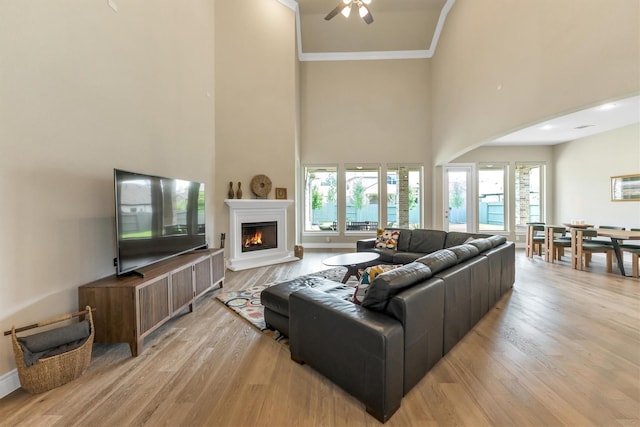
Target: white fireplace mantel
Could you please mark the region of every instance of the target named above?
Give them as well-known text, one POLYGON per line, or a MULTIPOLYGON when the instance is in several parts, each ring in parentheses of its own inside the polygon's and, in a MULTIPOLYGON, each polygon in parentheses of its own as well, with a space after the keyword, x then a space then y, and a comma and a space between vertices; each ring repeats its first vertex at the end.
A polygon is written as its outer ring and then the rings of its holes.
POLYGON ((224 201, 229 207, 229 235, 226 240, 229 244, 230 251, 227 266, 230 270, 235 271, 298 260, 287 247, 287 210, 294 200, 254 199, 228 199, 224 201), (242 252, 242 223, 266 222, 273 221, 277 222, 277 248, 246 252, 242 252))
POLYGON ((272 208, 285 209, 294 202, 291 200, 268 199, 225 199, 225 203, 232 209, 261 209, 272 208))

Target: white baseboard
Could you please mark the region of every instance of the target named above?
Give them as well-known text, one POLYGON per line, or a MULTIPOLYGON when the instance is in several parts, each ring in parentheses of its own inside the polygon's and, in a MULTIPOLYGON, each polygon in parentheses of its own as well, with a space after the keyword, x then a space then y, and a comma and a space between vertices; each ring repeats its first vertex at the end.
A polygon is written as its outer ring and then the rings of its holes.
POLYGON ((335 243, 331 242, 329 243, 305 243, 301 244, 304 248, 315 249, 352 249, 354 252, 356 249, 355 243, 335 243))
POLYGON ((0 399, 16 390, 21 387, 20 383, 17 369, 15 369, 1 376, 0 377, 0 399))

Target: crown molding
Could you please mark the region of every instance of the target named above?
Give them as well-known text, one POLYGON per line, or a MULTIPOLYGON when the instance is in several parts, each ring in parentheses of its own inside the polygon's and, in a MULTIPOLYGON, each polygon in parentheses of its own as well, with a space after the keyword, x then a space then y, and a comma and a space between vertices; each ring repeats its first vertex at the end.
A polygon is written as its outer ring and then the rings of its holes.
POLYGON ((297 1, 293 0, 277 0, 277 1, 295 11, 298 9, 298 5, 297 1))
POLYGON ((438 41, 448 14, 455 2, 455 0, 447 0, 441 11, 431 43, 429 50, 432 56, 434 54, 437 46, 438 41))
POLYGON ((297 47, 299 61, 340 61, 363 60, 387 60, 410 59, 422 59, 431 58, 434 54, 447 16, 454 4, 456 0, 447 0, 441 11, 431 42, 431 46, 425 50, 407 50, 385 51, 336 52, 306 53, 302 51, 302 41, 299 6, 296 0, 276 0, 295 12, 297 47))
POLYGON ((404 59, 422 59, 432 57, 432 52, 429 50, 406 50, 404 51, 371 51, 349 52, 332 52, 310 53, 299 53, 300 61, 339 61, 362 60, 381 60, 404 59))

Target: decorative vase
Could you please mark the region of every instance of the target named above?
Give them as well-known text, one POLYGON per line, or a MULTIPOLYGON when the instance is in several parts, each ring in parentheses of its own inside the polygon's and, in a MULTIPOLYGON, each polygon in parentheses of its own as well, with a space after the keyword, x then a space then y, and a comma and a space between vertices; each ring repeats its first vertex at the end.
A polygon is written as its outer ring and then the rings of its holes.
POLYGON ((242 199, 242 195, 241 182, 238 182, 238 188, 236 192, 236 198, 238 199, 242 199))
POLYGON ((231 199, 235 198, 234 197, 233 182, 229 182, 228 198, 231 199))

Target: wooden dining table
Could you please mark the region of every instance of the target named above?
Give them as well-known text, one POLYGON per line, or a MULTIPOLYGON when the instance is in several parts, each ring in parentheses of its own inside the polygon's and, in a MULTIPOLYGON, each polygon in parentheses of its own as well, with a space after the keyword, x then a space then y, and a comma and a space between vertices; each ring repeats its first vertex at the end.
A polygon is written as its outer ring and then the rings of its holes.
POLYGON ((597 231, 598 236, 607 237, 611 239, 613 248, 616 255, 617 261, 621 275, 626 276, 625 272, 623 259, 620 247, 620 241, 629 240, 640 240, 640 231, 620 230, 614 229, 610 229, 598 228, 597 231))

